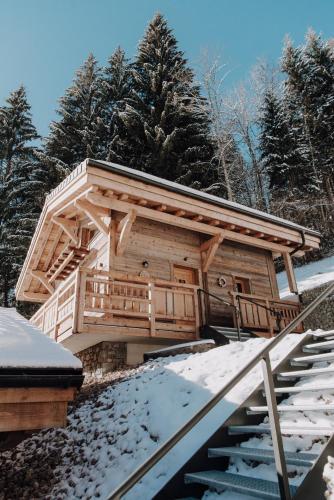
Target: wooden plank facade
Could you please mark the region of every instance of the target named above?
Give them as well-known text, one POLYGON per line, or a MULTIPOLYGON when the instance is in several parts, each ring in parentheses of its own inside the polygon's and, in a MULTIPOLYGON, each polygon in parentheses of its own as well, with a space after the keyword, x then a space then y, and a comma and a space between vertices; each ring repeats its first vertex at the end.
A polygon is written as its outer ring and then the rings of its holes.
POLYGON ((44 303, 31 320, 47 334, 68 346, 75 352, 106 339, 128 342, 170 342, 197 339, 203 324, 236 325, 236 308, 240 311, 242 325, 262 334, 274 334, 277 330, 274 316, 267 309, 281 312, 281 326, 288 323, 299 311, 298 301, 280 301, 273 258, 284 256, 291 292, 297 292, 290 253, 300 254, 319 247, 319 235, 315 232, 280 219, 156 178, 109 163, 86 160, 48 196, 16 288, 17 299, 44 303), (199 293, 199 289, 220 297, 232 305, 223 304, 213 297, 199 293))

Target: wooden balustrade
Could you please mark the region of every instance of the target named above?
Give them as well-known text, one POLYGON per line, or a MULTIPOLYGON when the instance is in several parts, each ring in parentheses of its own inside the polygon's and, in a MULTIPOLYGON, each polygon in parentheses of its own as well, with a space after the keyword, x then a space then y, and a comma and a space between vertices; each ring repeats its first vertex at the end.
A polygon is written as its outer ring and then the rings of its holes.
MULTIPOLYGON (((277 300, 249 294, 244 294, 232 292, 233 301, 234 305, 240 307, 240 314, 241 326, 252 329, 267 331, 272 335, 283 329, 286 326, 298 315, 301 309, 300 304, 292 301, 277 300), (279 313, 280 318, 278 318, 274 313, 279 313)), ((295 332, 303 332, 303 325, 301 324, 296 327, 295 332)))
MULTIPOLYGON (((80 268, 75 271, 57 290, 32 318, 31 322, 52 338, 56 339, 64 334, 69 335, 73 333, 93 333, 97 331, 110 332, 113 327, 118 327, 118 331, 125 335, 138 335, 152 337, 176 338, 189 340, 198 338, 200 322, 197 286, 122 274, 92 269, 80 268)), ((240 307, 241 325, 254 330, 268 332, 272 335, 282 329, 296 317, 300 310, 300 305, 294 302, 277 300, 254 295, 231 293, 235 305, 240 307), (280 312, 279 328, 274 312, 280 312)), ((304 328, 300 324, 295 331, 300 332, 304 328)))
POLYGON ((144 336, 153 336, 194 339, 198 337, 199 327, 199 316, 197 290, 197 286, 159 280, 153 280, 136 276, 125 276, 118 273, 81 268, 68 278, 31 319, 31 322, 40 328, 47 334, 55 339, 69 330, 73 333, 89 332, 99 330, 107 331, 107 327, 119 326, 125 334, 128 327, 129 333, 136 334, 136 326, 144 336))

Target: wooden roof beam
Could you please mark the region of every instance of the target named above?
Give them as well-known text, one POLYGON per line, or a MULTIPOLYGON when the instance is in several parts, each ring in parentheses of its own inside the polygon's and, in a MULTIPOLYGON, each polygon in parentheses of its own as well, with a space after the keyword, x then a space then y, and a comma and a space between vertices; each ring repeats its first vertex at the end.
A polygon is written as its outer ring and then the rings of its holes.
POLYGON ((175 211, 174 215, 177 217, 182 217, 186 215, 186 211, 180 209, 176 211, 175 211))
MULTIPOLYGON (((173 214, 164 212, 160 212, 146 207, 135 205, 137 213, 137 216, 184 228, 193 231, 201 233, 214 235, 219 234, 224 230, 225 239, 242 243, 257 247, 279 252, 281 253, 292 250, 282 245, 253 237, 254 236, 243 235, 239 233, 206 224, 202 222, 197 222, 187 218, 177 217, 173 214)), ((127 213, 134 208, 134 205, 126 202, 122 202, 118 200, 105 197, 101 195, 93 194, 88 194, 87 197, 91 203, 123 213, 127 213)))
POLYGON ((167 206, 163 204, 160 205, 155 208, 157 211, 164 212, 167 210, 167 206))
POLYGON ((24 298, 30 301, 43 303, 47 301, 51 296, 50 294, 46 294, 33 292, 25 291, 27 292, 23 292, 23 294, 24 298))
POLYGON ((205 218, 201 215, 197 215, 193 217, 192 220, 196 222, 200 222, 205 218))

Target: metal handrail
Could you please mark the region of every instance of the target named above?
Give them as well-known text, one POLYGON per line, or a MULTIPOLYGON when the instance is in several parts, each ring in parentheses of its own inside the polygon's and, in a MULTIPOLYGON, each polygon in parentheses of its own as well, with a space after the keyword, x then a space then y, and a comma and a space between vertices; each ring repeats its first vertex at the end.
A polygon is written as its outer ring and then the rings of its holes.
POLYGON ((232 307, 235 311, 237 328, 237 333, 238 341, 242 340, 241 339, 240 330, 240 307, 238 307, 234 304, 229 302, 214 294, 210 292, 208 292, 202 288, 198 288, 198 294, 203 293, 207 295, 212 297, 228 306, 232 307))
MULTIPOLYGON (((119 500, 159 462, 177 443, 223 399, 231 389, 260 362, 266 362, 268 368, 269 354, 276 345, 291 332, 300 323, 320 304, 334 291, 334 282, 333 282, 286 327, 275 337, 239 372, 191 418, 159 448, 118 487, 108 496, 108 500, 119 500)), ((274 448, 275 454, 275 461, 277 470, 281 496, 282 500, 290 500, 290 492, 287 488, 288 481, 281 439, 278 439, 278 453, 282 463, 282 452, 283 454, 283 467, 279 467, 276 457, 276 448, 274 448)), ((269 411, 274 415, 277 425, 277 407, 275 412, 275 400, 269 411)), ((272 418, 270 422, 272 425, 272 418)))

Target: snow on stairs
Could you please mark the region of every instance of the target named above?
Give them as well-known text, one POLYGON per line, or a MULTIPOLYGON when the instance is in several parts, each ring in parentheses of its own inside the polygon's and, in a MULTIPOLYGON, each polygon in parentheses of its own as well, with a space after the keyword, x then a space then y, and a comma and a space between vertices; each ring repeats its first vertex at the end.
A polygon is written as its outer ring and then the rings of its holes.
MULTIPOLYGON (((208 455, 210 458, 217 457, 237 457, 259 461, 272 462, 274 461, 274 455, 273 451, 274 450, 244 447, 224 447, 220 448, 209 448, 208 455)), ((303 453, 285 452, 286 463, 301 466, 311 466, 316 459, 318 455, 310 453, 303 453)))
MULTIPOLYGON (((301 365, 310 366, 309 369, 290 371, 282 371, 276 375, 278 380, 295 381, 308 376, 313 383, 306 386, 299 386, 275 387, 275 392, 278 397, 285 394, 302 394, 308 391, 318 392, 324 390, 334 390, 334 382, 316 383, 316 376, 334 372, 334 366, 322 367, 312 367, 312 363, 334 361, 334 341, 321 341, 322 339, 334 334, 334 330, 318 335, 309 336, 314 342, 304 345, 303 352, 318 352, 324 350, 331 351, 324 354, 311 354, 299 357, 293 355, 289 361, 290 366, 301 365)), ((266 480, 260 477, 247 476, 240 473, 232 473, 219 470, 207 470, 200 472, 193 472, 185 474, 185 483, 205 485, 211 490, 220 491, 231 491, 261 499, 280 499, 280 494, 277 482, 266 480)), ((274 462, 274 454, 272 449, 256 448, 242 444, 241 445, 212 448, 208 449, 208 458, 242 459, 250 463, 266 464, 274 462)), ((285 424, 281 425, 282 435, 293 436, 312 436, 326 438, 333 436, 334 427, 324 427, 317 425, 301 425, 297 423, 289 425, 285 424)), ((247 439, 252 435, 260 436, 271 433, 270 424, 262 423, 255 425, 249 420, 250 424, 228 425, 228 435, 237 437, 244 434, 247 439)), ((279 415, 294 412, 334 412, 334 404, 316 403, 312 404, 306 403, 293 405, 288 403, 278 403, 279 415)), ((285 450, 285 457, 287 465, 292 465, 311 468, 320 456, 314 453, 300 452, 292 453, 285 450)), ((268 406, 262 404, 246 407, 246 420, 258 414, 268 413, 268 406)), ((292 498, 296 493, 298 487, 290 485, 291 494, 292 498)), ((261 400, 262 388, 259 393, 261 400)))
MULTIPOLYGON (((187 484, 194 482, 206 485, 218 491, 228 489, 228 490, 253 496, 257 498, 270 499, 280 499, 278 484, 274 482, 256 478, 214 470, 195 473, 189 473, 185 475, 185 481, 187 484)), ((294 495, 297 489, 296 487, 290 486, 291 494, 294 495)))

